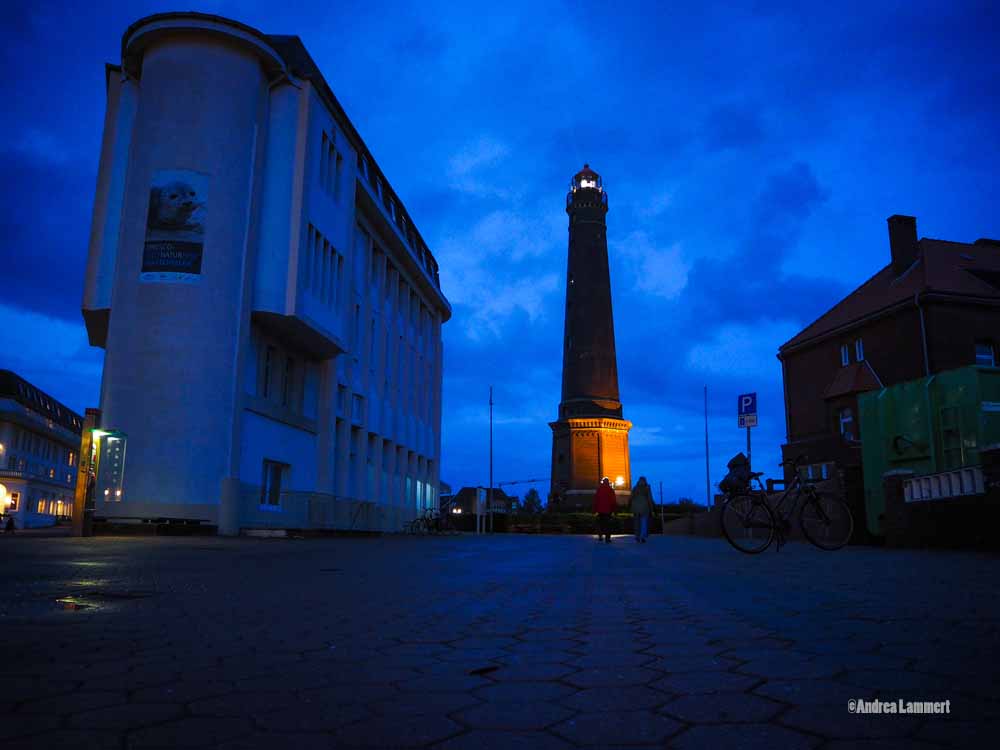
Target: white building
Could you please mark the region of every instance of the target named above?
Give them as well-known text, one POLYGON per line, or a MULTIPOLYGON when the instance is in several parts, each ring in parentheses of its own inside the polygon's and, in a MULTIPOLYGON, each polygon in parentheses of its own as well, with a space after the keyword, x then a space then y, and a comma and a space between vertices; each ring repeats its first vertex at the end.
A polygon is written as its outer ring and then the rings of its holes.
POLYGON ((124 32, 122 65, 107 65, 107 106, 82 309, 91 343, 107 350, 101 394, 102 428, 123 434, 128 444, 120 499, 97 497, 96 518, 189 519, 218 525, 221 534, 257 527, 397 530, 424 507, 435 507, 439 475, 442 346, 441 329, 451 310, 440 289, 437 262, 298 37, 267 35, 228 19, 195 13, 169 13, 144 18, 124 32))
POLYGON ((53 525, 72 516, 82 424, 83 418, 11 371, 0 369, 0 513, 12 518, 19 529, 53 525))

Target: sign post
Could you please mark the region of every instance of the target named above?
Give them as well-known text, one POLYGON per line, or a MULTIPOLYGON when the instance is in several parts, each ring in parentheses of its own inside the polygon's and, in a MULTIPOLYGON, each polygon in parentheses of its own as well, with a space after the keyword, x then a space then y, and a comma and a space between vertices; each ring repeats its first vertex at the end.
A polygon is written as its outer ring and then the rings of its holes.
POLYGON ((758 423, 757 410, 757 394, 755 393, 741 394, 738 398, 738 426, 741 428, 746 428, 747 438, 747 459, 748 463, 752 468, 751 453, 751 428, 756 427, 758 423))

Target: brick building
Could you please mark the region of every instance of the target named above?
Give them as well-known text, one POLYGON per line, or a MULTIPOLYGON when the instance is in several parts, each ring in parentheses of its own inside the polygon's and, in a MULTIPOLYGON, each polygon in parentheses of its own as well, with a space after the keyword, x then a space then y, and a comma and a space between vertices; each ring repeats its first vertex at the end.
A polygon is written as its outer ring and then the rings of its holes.
POLYGON ((787 441, 781 448, 785 460, 807 455, 807 473, 814 478, 832 477, 835 470, 843 470, 849 496, 856 505, 863 501, 860 473, 861 457, 857 397, 859 393, 970 364, 997 366, 1000 341, 1000 240, 982 239, 967 243, 918 238, 915 217, 895 215, 888 218, 890 263, 781 347, 777 356, 782 365, 787 441))

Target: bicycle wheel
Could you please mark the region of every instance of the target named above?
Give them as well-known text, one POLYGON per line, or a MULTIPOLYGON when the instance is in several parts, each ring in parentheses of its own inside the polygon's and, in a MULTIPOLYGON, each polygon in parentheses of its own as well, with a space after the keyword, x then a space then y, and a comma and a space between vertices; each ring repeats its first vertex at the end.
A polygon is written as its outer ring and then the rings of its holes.
POLYGON ((847 544, 853 532, 854 523, 852 514, 846 503, 838 497, 815 495, 803 503, 800 512, 800 523, 804 536, 814 545, 822 549, 830 551, 838 550, 847 544))
POLYGON ((726 500, 722 507, 720 519, 723 534, 730 544, 738 550, 748 554, 756 554, 765 550, 772 542, 775 532, 775 520, 771 510, 764 499, 757 495, 749 494, 734 495, 726 500))

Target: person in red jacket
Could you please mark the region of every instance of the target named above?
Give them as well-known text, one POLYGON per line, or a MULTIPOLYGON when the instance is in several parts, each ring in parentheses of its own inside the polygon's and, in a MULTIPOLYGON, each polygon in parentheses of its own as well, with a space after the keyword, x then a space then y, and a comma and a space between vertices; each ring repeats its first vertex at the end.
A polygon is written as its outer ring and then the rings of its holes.
POLYGON ((594 496, 594 512, 597 513, 598 535, 599 540, 603 537, 606 543, 611 543, 611 514, 615 511, 617 503, 615 493, 611 486, 608 478, 604 477, 594 496))

